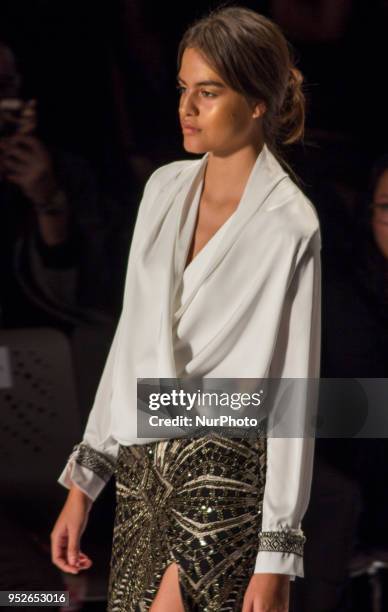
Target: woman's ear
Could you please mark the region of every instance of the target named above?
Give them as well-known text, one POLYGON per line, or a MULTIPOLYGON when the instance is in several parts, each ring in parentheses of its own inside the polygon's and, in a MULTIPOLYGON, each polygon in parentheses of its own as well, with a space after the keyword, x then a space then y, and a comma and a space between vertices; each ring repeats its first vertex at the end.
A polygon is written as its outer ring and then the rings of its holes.
POLYGON ((254 103, 254 105, 252 114, 252 118, 256 118, 260 117, 264 115, 266 111, 266 106, 264 102, 262 101, 254 103))

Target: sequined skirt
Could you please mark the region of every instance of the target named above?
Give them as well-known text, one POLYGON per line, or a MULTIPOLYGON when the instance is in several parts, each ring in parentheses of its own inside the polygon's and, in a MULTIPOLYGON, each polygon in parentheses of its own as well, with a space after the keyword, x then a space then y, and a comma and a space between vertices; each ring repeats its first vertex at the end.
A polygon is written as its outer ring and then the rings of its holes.
POLYGON ((230 438, 212 433, 201 437, 164 440, 142 445, 120 446, 116 466, 116 507, 109 583, 108 612, 140 612, 149 610, 157 592, 165 570, 170 563, 176 562, 178 566, 179 584, 185 610, 190 612, 209 611, 225 612, 241 610, 245 592, 254 569, 258 548, 258 535, 260 531, 266 468, 266 439, 262 437, 230 438))

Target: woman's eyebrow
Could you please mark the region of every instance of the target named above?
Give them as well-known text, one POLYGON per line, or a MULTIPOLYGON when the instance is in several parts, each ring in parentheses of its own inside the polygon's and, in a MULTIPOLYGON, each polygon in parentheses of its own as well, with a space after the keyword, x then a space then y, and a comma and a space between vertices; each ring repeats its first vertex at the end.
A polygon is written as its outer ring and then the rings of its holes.
MULTIPOLYGON (((218 81, 214 80, 204 80, 206 81, 202 81, 195 83, 195 86, 213 86, 221 88, 225 88, 224 84, 218 81)), ((177 81, 186 84, 184 80, 178 75, 177 76, 177 81)))

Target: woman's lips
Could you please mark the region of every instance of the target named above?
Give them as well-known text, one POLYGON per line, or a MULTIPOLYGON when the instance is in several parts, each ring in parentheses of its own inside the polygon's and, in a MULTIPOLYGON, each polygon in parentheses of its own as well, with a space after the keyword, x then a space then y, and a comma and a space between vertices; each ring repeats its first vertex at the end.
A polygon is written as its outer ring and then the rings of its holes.
POLYGON ((200 131, 199 129, 183 125, 182 128, 183 133, 190 134, 194 134, 199 132, 200 131))

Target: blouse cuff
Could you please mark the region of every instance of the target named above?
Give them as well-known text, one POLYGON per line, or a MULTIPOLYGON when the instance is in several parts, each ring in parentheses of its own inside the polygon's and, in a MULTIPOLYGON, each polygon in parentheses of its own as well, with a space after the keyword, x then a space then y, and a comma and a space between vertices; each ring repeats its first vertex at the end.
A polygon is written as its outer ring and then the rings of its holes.
POLYGON ((63 471, 58 480, 60 484, 69 489, 75 483, 93 502, 102 490, 114 472, 115 466, 114 461, 85 443, 80 443, 75 446, 63 471))
POLYGON ((256 560, 255 573, 269 573, 288 574, 291 580, 295 580, 295 576, 304 577, 303 560, 303 550, 306 539, 301 529, 293 529, 286 528, 274 531, 262 531, 259 535, 259 541, 258 554, 256 560))
POLYGON ((304 576, 303 563, 303 559, 297 555, 289 553, 261 551, 257 555, 254 573, 263 573, 284 574, 289 575, 290 581, 295 581, 296 576, 303 578, 304 576))

